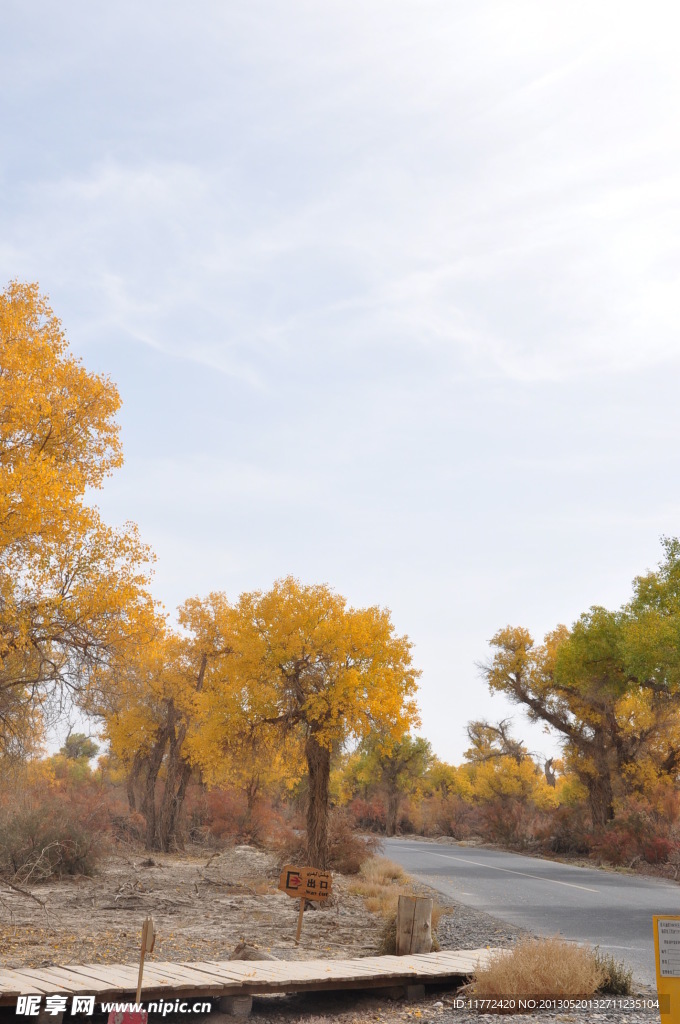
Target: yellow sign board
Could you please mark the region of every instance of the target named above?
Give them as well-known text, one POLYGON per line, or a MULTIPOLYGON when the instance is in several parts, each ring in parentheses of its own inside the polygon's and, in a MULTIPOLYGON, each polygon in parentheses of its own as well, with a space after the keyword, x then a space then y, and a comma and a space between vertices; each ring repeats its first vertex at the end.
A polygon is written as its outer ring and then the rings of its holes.
POLYGON ((666 915, 654 915, 653 920, 657 986, 661 1024, 680 1024, 680 916, 666 915))

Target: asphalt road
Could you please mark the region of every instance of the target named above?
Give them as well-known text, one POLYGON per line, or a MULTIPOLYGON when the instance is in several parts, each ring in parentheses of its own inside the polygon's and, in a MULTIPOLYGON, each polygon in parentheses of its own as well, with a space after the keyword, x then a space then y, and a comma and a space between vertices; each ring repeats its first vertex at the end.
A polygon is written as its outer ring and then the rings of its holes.
POLYGON ((396 839, 384 842, 386 856, 402 865, 409 873, 448 897, 540 935, 555 935, 596 945, 633 968, 635 981, 650 986, 656 984, 652 922, 652 914, 680 914, 680 886, 667 881, 565 864, 483 848, 429 843, 421 841, 396 839))

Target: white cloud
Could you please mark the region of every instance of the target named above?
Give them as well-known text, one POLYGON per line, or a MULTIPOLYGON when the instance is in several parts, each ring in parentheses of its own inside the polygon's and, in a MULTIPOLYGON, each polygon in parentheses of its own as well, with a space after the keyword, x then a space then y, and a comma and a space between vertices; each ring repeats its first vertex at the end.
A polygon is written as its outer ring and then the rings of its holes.
POLYGON ((473 665, 498 624, 527 615, 546 628, 597 600, 623 600, 628 578, 654 560, 657 534, 677 532, 676 460, 680 250, 680 66, 675 57, 679 11, 670 1, 551 4, 533 0, 452 5, 449 0, 205 3, 200 12, 176 2, 98 8, 77 0, 67 8, 10 3, 0 49, 6 144, 0 163, 0 275, 40 280, 84 360, 120 382, 128 466, 102 495, 108 515, 135 518, 160 552, 156 583, 168 604, 199 590, 264 585, 285 572, 326 579, 357 600, 383 602, 415 636, 429 677, 424 682, 425 724, 442 752, 460 747, 437 712, 461 679, 479 689, 473 665))

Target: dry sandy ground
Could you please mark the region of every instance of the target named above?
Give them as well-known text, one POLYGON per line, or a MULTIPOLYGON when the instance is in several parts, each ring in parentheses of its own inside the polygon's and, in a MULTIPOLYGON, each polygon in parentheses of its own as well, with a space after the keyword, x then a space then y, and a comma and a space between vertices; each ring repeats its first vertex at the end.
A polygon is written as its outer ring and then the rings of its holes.
MULTIPOLYGON (((348 880, 334 876, 335 899, 329 908, 306 913, 300 947, 293 945, 299 904, 277 890, 278 870, 275 858, 243 845, 211 857, 154 855, 152 864, 145 854, 110 857, 95 878, 68 879, 31 889, 44 906, 0 884, 0 936, 3 966, 10 967, 76 963, 132 963, 138 960, 141 923, 148 914, 153 915, 158 937, 152 960, 183 961, 226 958, 242 938, 284 959, 373 955, 381 939, 382 921, 366 911, 361 898, 348 892, 348 880)), ((391 1000, 382 993, 322 993, 254 1000, 251 1024, 474 1024, 509 1019, 503 1016, 488 1017, 456 1007, 455 993, 430 991, 418 1004, 391 1000)), ((514 936, 493 919, 459 906, 453 918, 460 922, 442 945, 457 946, 463 936, 478 947, 487 935, 494 945, 512 943, 514 936)), ((647 1024, 659 1018, 653 1013, 630 1014, 614 1011, 603 1014, 545 1014, 514 1017, 524 1024, 577 1024, 598 1017, 601 1022, 647 1024)), ((199 1024, 223 1024, 230 1019, 213 1012, 199 1024)), ((178 1024, 192 1019, 166 1017, 167 1024, 178 1024)))
POLYGON ((25 896, 0 886, 0 934, 4 967, 81 963, 121 963, 138 961, 141 926, 145 917, 152 914, 158 937, 152 959, 162 961, 225 959, 242 937, 282 959, 359 956, 374 954, 380 940, 380 919, 366 912, 361 898, 348 892, 345 878, 334 876, 334 898, 330 907, 305 912, 300 947, 294 945, 299 903, 277 890, 278 874, 276 859, 249 846, 239 846, 213 857, 184 855, 153 855, 152 864, 146 854, 110 857, 95 878, 81 877, 33 887, 31 891, 45 904, 44 908, 25 896))

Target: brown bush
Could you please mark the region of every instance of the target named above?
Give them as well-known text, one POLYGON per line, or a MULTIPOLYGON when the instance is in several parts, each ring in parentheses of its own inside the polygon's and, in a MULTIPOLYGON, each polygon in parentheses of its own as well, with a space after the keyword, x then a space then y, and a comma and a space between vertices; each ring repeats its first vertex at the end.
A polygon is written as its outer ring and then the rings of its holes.
POLYGON ((537 836, 541 849, 547 853, 574 855, 588 855, 591 850, 593 837, 588 808, 581 805, 574 806, 562 806, 544 815, 537 836))
POLYGON ((402 810, 401 825, 403 831, 428 836, 449 836, 456 839, 464 840, 481 833, 481 819, 479 807, 464 800, 457 794, 442 795, 434 794, 421 799, 410 799, 405 802, 402 810))
POLYGON ((373 831, 384 833, 386 829, 386 809, 384 800, 377 795, 369 799, 354 797, 347 807, 347 812, 350 814, 354 828, 373 831))
POLYGON ((237 842, 247 842, 257 846, 267 846, 271 836, 283 826, 283 818, 268 796, 261 796, 250 807, 244 791, 228 788, 213 789, 206 792, 204 788, 194 783, 189 786, 184 803, 184 834, 191 842, 218 848, 237 842))
POLYGON ((102 807, 77 806, 71 803, 65 794, 48 792, 37 805, 32 803, 4 806, 0 811, 0 875, 20 883, 38 882, 65 875, 92 875, 106 847, 102 818, 102 807))
POLYGON ((537 939, 531 938, 522 939, 509 951, 499 951, 492 956, 488 966, 477 970, 469 991, 474 997, 483 998, 514 997, 541 998, 579 998, 592 996, 606 980, 607 973, 598 961, 595 950, 567 942, 558 937, 537 939))
POLYGON ((480 807, 482 828, 480 833, 491 842, 498 842, 510 848, 519 850, 540 848, 546 833, 551 829, 554 814, 553 810, 547 811, 539 809, 532 801, 514 797, 509 798, 501 797, 484 804, 480 807))
POLYGON ((144 842, 146 830, 146 823, 144 818, 139 812, 122 811, 115 809, 109 809, 109 818, 112 837, 117 843, 135 846, 144 842))
MULTIPOLYGON (((379 849, 380 843, 377 837, 368 837, 358 834, 353 827, 351 814, 341 809, 334 809, 329 816, 329 868, 344 874, 357 874, 363 863, 379 849)), ((269 845, 283 863, 287 862, 308 863, 307 843, 306 834, 302 829, 294 829, 288 826, 280 826, 271 838, 269 845)))
POLYGON ((592 855, 599 860, 618 865, 623 864, 632 865, 640 861, 653 865, 665 864, 680 848, 676 825, 646 798, 639 796, 630 796, 618 803, 615 819, 607 825, 605 830, 592 839, 592 855))

